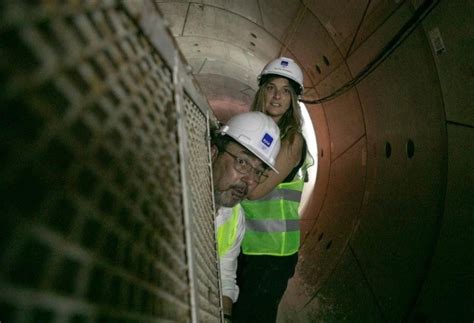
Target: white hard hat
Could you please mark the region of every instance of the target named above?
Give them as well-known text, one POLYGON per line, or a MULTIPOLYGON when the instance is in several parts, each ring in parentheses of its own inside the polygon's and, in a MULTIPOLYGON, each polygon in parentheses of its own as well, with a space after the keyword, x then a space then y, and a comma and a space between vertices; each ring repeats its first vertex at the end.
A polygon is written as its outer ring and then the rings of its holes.
POLYGON ((259 82, 261 78, 266 75, 277 75, 285 77, 297 83, 300 88, 296 90, 298 95, 302 93, 304 88, 303 81, 303 73, 300 67, 296 63, 293 59, 284 57, 280 57, 270 62, 265 66, 260 74, 257 78, 259 82))
POLYGON ((268 116, 261 112, 254 111, 239 114, 231 118, 226 125, 222 126, 218 131, 223 135, 227 135, 231 137, 259 158, 263 162, 268 165, 271 169, 278 173, 274 166, 280 149, 280 131, 276 123, 268 116))

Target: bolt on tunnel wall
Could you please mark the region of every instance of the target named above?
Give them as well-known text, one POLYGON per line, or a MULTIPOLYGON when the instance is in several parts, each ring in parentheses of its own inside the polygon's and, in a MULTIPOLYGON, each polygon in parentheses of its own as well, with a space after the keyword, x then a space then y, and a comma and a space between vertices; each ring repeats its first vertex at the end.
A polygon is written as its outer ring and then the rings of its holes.
POLYGON ((99 321, 132 322, 157 320, 170 321, 220 321, 220 297, 214 235, 208 136, 210 119, 207 107, 200 104, 199 96, 188 80, 172 42, 157 31, 163 23, 153 3, 149 1, 123 3, 118 1, 88 3, 82 2, 32 3, 28 1, 12 1, 2 4, 0 28, 1 56, 0 75, 5 84, 0 91, 1 126, 0 155, 1 189, 0 318, 1 322, 92 322, 99 321))

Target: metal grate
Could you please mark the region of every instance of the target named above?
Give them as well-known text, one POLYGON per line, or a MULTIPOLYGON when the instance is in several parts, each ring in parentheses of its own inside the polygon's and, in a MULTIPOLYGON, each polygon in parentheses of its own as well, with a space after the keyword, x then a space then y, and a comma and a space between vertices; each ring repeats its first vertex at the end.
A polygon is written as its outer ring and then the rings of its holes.
MULTIPOLYGON (((178 152, 180 144, 176 129, 177 119, 171 70, 134 22, 132 15, 117 1, 95 1, 45 2, 41 5, 26 1, 5 1, 0 6, 0 78, 3 82, 0 91, 0 174, 2 181, 0 188, 0 321, 6 322, 102 322, 189 321, 191 316, 188 263, 184 231, 182 193, 178 152)), ((189 149, 192 160, 190 167, 192 194, 192 218, 197 230, 193 238, 196 242, 199 316, 204 322, 218 320, 219 298, 214 240, 207 139, 207 119, 191 100, 186 99, 185 107, 189 149)))
POLYGON ((211 194, 211 186, 208 149, 206 119, 199 110, 187 96, 185 99, 186 125, 186 130, 189 139, 188 144, 189 159, 193 163, 189 163, 192 213, 193 243, 195 253, 199 255, 196 260, 196 264, 197 296, 199 304, 199 317, 203 322, 218 321, 219 317, 219 291, 217 265, 217 256, 215 250, 216 243, 213 229, 214 221, 211 194))

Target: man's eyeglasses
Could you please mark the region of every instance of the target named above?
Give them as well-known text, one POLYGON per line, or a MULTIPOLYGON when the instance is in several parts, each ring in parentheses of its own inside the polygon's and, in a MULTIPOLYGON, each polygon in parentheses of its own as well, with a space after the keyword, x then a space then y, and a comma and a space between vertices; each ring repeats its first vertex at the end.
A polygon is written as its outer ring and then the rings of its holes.
POLYGON ((246 160, 233 154, 226 150, 224 150, 224 151, 234 158, 234 167, 239 173, 244 174, 248 174, 252 171, 256 179, 257 183, 263 183, 268 177, 269 176, 265 174, 266 169, 258 169, 254 167, 246 160))

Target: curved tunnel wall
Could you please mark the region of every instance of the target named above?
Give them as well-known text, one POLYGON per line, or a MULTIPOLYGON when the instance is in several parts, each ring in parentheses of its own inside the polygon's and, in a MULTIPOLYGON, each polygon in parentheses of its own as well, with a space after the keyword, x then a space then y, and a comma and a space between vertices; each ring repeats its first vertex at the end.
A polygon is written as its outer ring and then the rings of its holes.
MULTIPOLYGON (((472 256, 462 257, 461 246, 472 244, 472 202, 469 195, 472 190, 472 171, 465 163, 473 158, 471 141, 473 108, 466 90, 473 81, 464 77, 470 65, 466 59, 472 51, 462 52, 458 50, 467 41, 464 27, 455 28, 449 25, 454 15, 466 23, 466 14, 458 11, 467 9, 472 15, 472 6, 442 3, 422 25, 375 71, 353 90, 330 102, 313 108, 320 149, 320 163, 313 203, 313 212, 309 211, 303 215, 307 230, 297 270, 280 311, 281 319, 291 321, 398 321, 413 320, 470 321, 474 310, 468 295, 472 294, 472 256), (430 43, 430 33, 437 28, 443 30, 447 52, 436 52, 430 43), (444 88, 452 89, 451 82, 459 84, 458 77, 466 81, 452 94, 444 88), (459 145, 466 149, 461 158, 459 145), (460 203, 453 208, 452 199, 460 203), (465 173, 459 178, 453 178, 459 173, 465 173)), ((405 7, 368 39, 348 58, 345 65, 335 72, 324 82, 337 88, 338 80, 364 64, 382 39, 388 39, 393 33, 393 28, 409 17, 413 12, 405 7)))
MULTIPOLYGON (((418 31, 408 42, 353 91, 323 106, 330 133, 329 181, 323 206, 314 227, 307 237, 302 250, 299 274, 304 281, 304 290, 311 295, 318 295, 306 307, 311 308, 313 303, 324 297, 326 303, 343 305, 341 294, 347 296, 347 309, 356 318, 389 319, 403 319, 426 272, 426 265, 432 255, 433 243, 437 239, 438 221, 441 216, 446 172, 446 164, 442 157, 446 154, 446 139, 442 101, 439 92, 434 64, 418 64, 419 61, 430 62, 430 48, 422 32, 418 31), (411 139, 416 148, 413 157, 407 154, 407 145, 411 139), (368 302, 363 306, 348 305, 355 299, 364 299, 368 302), (386 152, 387 144, 392 147, 390 156, 386 152), (332 295, 328 290, 337 289, 337 293, 332 295), (336 280, 333 288, 328 281, 336 280), (397 84, 396 89, 386 84, 397 84), (340 274, 347 279, 342 283, 340 274)), ((310 311, 316 313, 315 319, 325 311, 310 311)), ((346 311, 335 308, 333 313, 343 313, 346 311)))

